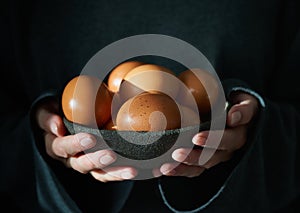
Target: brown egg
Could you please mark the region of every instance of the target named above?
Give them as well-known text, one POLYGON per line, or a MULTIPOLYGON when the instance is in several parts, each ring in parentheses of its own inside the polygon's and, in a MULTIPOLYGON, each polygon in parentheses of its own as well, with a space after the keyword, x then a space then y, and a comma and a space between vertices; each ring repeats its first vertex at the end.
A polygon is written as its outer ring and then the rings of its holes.
POLYGON ((180 122, 181 122, 179 109, 176 103, 172 98, 165 94, 161 93, 155 93, 145 92, 134 97, 125 102, 120 109, 117 115, 116 123, 119 131, 120 130, 145 131, 158 131, 162 130, 175 129, 180 127, 180 122))
POLYGON ((138 66, 143 64, 143 62, 137 61, 126 61, 116 66, 110 73, 108 77, 107 86, 108 84, 108 89, 114 93, 119 91, 119 88, 121 83, 124 78, 125 75, 134 68, 138 66))
POLYGON ((200 119, 199 114, 194 111, 190 108, 182 105, 179 105, 179 107, 181 115, 181 128, 190 126, 199 125, 200 123, 200 119))
MULTIPOLYGON (((210 100, 212 105, 216 102, 219 94, 219 85, 217 79, 213 75, 208 72, 201 69, 193 69, 193 71, 197 72, 197 77, 191 70, 187 70, 179 74, 178 77, 186 86, 188 88, 188 92, 192 94, 195 100, 200 114, 206 114, 210 112, 211 109, 210 100), (206 92, 206 88, 210 93, 210 98, 206 92), (199 77, 201 80, 200 82, 199 77)), ((186 90, 180 89, 179 95, 178 95, 177 99, 180 104, 191 107, 191 102, 187 100, 188 95, 186 90)))
POLYGON ((153 64, 145 64, 138 66, 133 69, 125 75, 124 80, 120 87, 120 94, 123 99, 127 100, 132 97, 142 92, 146 91, 158 91, 167 94, 172 97, 176 97, 179 89, 178 79, 174 73, 170 70, 165 67, 153 64))
POLYGON ((109 120, 111 112, 111 102, 112 98, 105 83, 102 83, 98 78, 86 75, 81 75, 75 77, 68 82, 64 89, 62 96, 62 109, 65 116, 68 120, 76 123, 88 126, 94 127, 98 126, 99 127, 105 124, 109 120))
POLYGON ((110 119, 103 125, 102 129, 109 130, 117 130, 117 127, 114 123, 112 119, 110 119))
POLYGON ((121 97, 119 93, 119 92, 112 94, 111 110, 111 118, 114 124, 116 124, 116 120, 117 114, 122 105, 124 104, 125 100, 121 99, 121 97))
POLYGON ((130 82, 131 81, 123 80, 121 86, 120 84, 120 89, 118 93, 120 99, 123 103, 129 99, 135 96, 144 92, 146 91, 144 90, 130 82))

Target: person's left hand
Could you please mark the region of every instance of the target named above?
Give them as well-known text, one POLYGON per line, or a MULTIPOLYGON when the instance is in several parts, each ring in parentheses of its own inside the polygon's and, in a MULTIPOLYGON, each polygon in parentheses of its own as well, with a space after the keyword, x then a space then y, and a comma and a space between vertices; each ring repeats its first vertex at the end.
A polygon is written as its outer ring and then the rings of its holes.
MULTIPOLYGON (((182 148, 176 149, 172 154, 172 158, 177 162, 167 163, 163 164, 160 168, 160 173, 167 176, 181 176, 192 177, 199 176, 204 171, 220 163, 228 160, 231 158, 235 151, 239 149, 245 145, 247 137, 247 130, 250 122, 256 114, 258 110, 258 101, 254 96, 241 92, 236 92, 232 94, 232 102, 233 104, 228 113, 226 122, 227 126, 225 130, 218 148, 214 150, 209 150, 214 152, 211 158, 204 164, 199 163, 200 156, 204 149, 192 149, 182 148)), ((209 133, 209 131, 202 131, 195 135, 192 140, 195 145, 204 147, 209 133)))

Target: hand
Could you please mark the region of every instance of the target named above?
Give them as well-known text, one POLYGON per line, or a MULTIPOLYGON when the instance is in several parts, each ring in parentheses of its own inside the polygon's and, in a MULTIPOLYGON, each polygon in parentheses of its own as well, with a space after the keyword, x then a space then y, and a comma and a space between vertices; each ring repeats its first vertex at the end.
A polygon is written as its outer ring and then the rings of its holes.
POLYGON ((37 111, 36 117, 38 124, 45 132, 44 137, 45 139, 46 151, 49 156, 64 163, 68 167, 72 168, 77 171, 84 174, 89 173, 96 179, 102 182, 113 181, 119 181, 133 178, 137 175, 137 171, 133 168, 124 166, 113 167, 109 167, 109 165, 116 161, 116 154, 110 150, 100 150, 88 153, 83 153, 96 145, 96 139, 93 135, 85 133, 78 133, 74 135, 69 135, 65 136, 66 132, 67 132, 62 119, 58 114, 58 104, 53 101, 41 105, 37 111))
MULTIPOLYGON (((228 160, 231 158, 235 151, 239 149, 245 145, 247 136, 247 130, 250 122, 258 111, 258 102, 255 97, 243 92, 234 92, 232 96, 233 105, 228 113, 226 122, 227 126, 225 130, 220 143, 217 149, 209 148, 205 149, 194 149, 180 148, 175 150, 172 154, 172 158, 177 162, 163 164, 160 168, 160 172, 164 175, 171 176, 181 176, 192 177, 199 176, 204 171, 220 163, 228 160), (212 156, 206 163, 202 164, 199 160, 201 153, 205 151, 214 153, 212 156), (179 166, 175 166, 180 162, 179 166)), ((195 135, 192 140, 194 144, 201 147, 205 147, 209 131, 204 131, 195 135)))

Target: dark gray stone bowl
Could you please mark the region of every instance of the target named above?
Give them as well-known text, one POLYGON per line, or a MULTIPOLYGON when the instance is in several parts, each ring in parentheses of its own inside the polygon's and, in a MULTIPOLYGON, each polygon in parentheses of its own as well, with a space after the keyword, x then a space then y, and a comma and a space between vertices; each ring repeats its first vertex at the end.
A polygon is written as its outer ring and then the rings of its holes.
POLYGON ((73 123, 64 118, 64 123, 70 134, 74 134, 80 132, 84 132, 92 134, 96 137, 99 143, 98 149, 103 149, 107 148, 112 150, 124 157, 135 160, 143 160, 152 159, 161 156, 173 147, 178 138, 178 136, 183 134, 187 137, 186 141, 191 145, 191 137, 197 132, 210 129, 210 122, 201 123, 201 125, 193 126, 186 127, 178 129, 161 131, 151 132, 120 131, 114 130, 110 130, 96 129, 85 126, 79 124, 73 123))

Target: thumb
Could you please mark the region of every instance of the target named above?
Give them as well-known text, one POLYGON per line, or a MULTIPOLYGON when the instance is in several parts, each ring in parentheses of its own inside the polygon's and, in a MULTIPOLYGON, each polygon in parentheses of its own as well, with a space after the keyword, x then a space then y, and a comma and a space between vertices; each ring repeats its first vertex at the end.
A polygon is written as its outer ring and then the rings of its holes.
POLYGON ((240 101, 238 102, 232 106, 228 113, 227 118, 227 125, 231 127, 235 127, 235 126, 248 124, 256 114, 258 107, 258 103, 255 97, 252 96, 248 94, 243 93, 242 95, 236 95, 239 97, 235 97, 240 101))
POLYGON ((62 119, 59 115, 52 113, 44 109, 40 109, 37 113, 37 115, 38 125, 45 131, 49 133, 51 133, 57 136, 64 136, 66 132, 62 119))

